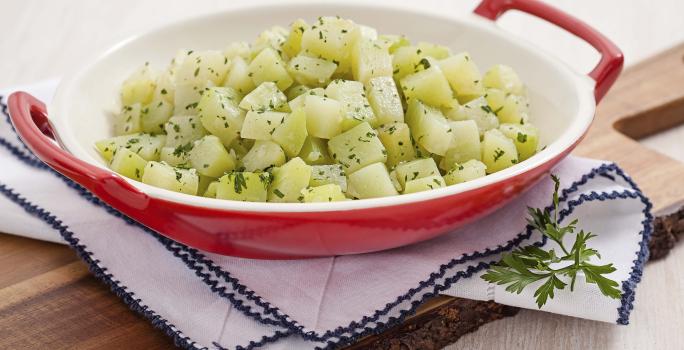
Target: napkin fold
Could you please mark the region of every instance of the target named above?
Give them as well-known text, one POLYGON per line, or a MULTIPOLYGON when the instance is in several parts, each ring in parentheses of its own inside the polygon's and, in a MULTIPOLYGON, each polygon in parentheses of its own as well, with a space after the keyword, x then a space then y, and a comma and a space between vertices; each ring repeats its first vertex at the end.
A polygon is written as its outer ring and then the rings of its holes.
MULTIPOLYGON (((50 169, 32 155, 17 138, 6 115, 6 92, 0 92, 0 106, 5 117, 0 124, 0 231, 68 244, 78 252, 94 274, 135 311, 141 313, 184 348, 252 349, 256 348, 279 349, 335 348, 398 323, 431 296, 442 294, 537 309, 533 296, 534 284, 520 294, 507 293, 504 287, 489 284, 480 278, 490 264, 499 260, 501 254, 521 245, 535 244, 546 249, 556 245, 526 225, 527 207, 550 207, 553 184, 547 178, 505 207, 470 225, 427 242, 378 253, 291 261, 263 261, 222 256, 196 250, 168 239, 123 216, 77 185, 50 169)), ((560 291, 543 307, 543 311, 620 324, 628 324, 636 289, 648 252, 647 245, 651 232, 651 204, 629 177, 616 164, 570 156, 552 171, 561 178, 561 210, 558 216, 563 220, 579 219, 578 228, 598 234, 589 244, 601 252, 601 262, 613 262, 617 270, 607 277, 620 282, 623 294, 620 300, 604 297, 595 284, 586 284, 581 275, 573 293, 567 289, 560 291)), ((56 80, 21 88, 48 102, 56 85, 56 80)))

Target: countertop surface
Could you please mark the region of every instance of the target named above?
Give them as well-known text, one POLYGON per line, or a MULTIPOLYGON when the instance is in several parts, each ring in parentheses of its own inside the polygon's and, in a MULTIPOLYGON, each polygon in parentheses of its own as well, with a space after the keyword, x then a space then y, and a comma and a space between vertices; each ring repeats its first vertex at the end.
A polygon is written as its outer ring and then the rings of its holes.
MULTIPOLYGON (((128 37, 178 19, 233 7, 266 2, 261 0, 239 1, 146 1, 134 0, 106 1, 78 0, 24 0, 20 1, 0 0, 0 20, 3 30, 0 40, 0 90, 60 76, 79 67, 89 58, 128 37)), ((680 348, 684 338, 684 307, 679 300, 663 300, 662 291, 672 287, 671 281, 681 279, 684 268, 684 247, 678 246, 666 260, 649 264, 638 290, 636 306, 630 326, 623 327, 532 311, 521 311, 518 316, 485 325, 475 333, 466 336, 448 349, 547 348, 586 348, 609 349, 680 348), (653 336, 655 330, 671 336, 653 336)), ((684 40, 683 2, 679 0, 634 1, 606 0, 596 1, 546 0, 552 4, 584 20, 615 41, 625 54, 627 65, 632 64, 684 40)), ((599 56, 589 46, 552 26, 524 15, 510 14, 499 20, 503 27, 522 36, 555 54, 578 71, 589 71, 599 56)), ((441 12, 467 13, 478 1, 464 0, 425 0, 414 2, 383 0, 398 6, 441 12)), ((647 145, 667 149, 675 158, 684 159, 681 143, 683 131, 675 130, 648 140, 647 145)))

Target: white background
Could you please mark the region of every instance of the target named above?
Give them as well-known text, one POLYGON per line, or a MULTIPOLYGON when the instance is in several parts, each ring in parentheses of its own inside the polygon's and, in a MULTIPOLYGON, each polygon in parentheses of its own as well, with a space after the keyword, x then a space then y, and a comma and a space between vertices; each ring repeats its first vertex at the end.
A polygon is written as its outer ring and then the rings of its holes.
MULTIPOLYGON (((107 1, 79 0, 0 0, 0 26, 4 32, 0 36, 0 89, 59 76, 77 67, 86 59, 128 37, 177 19, 232 7, 265 2, 260 0, 240 1, 151 1, 129 0, 107 1)), ((684 338, 684 308, 679 298, 683 293, 684 249, 678 246, 668 259, 648 265, 644 280, 637 291, 637 304, 630 327, 623 327, 523 310, 518 316, 486 325, 477 332, 462 338, 452 349, 543 348, 631 349, 680 348, 684 338)), ((684 0, 548 0, 546 1, 589 23, 614 41, 624 52, 628 66, 684 40, 684 0)), ((523 15, 509 14, 500 20, 501 26, 556 53, 560 58, 579 71, 589 71, 598 57, 589 46, 550 25, 523 15)), ((417 7, 433 11, 463 13, 472 10, 477 2, 472 0, 440 0, 398 1, 382 0, 404 7, 417 7)), ((683 157, 680 132, 671 132, 669 136, 653 139, 647 143, 681 152, 676 157, 683 157)))

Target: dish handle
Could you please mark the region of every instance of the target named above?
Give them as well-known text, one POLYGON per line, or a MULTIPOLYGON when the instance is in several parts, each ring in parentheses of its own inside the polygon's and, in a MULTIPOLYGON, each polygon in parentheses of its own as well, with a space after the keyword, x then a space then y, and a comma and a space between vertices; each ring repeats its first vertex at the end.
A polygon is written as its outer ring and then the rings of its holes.
POLYGON ((593 70, 588 74, 595 82, 594 96, 597 103, 602 99, 618 77, 623 67, 623 55, 620 49, 610 40, 589 25, 555 8, 540 1, 526 0, 483 0, 473 12, 491 20, 495 20, 509 10, 518 10, 543 19, 562 28, 587 42, 600 53, 601 59, 593 70))
POLYGON ((59 146, 55 140, 57 135, 48 119, 45 104, 30 94, 20 91, 9 95, 8 104, 10 118, 18 134, 29 149, 41 160, 53 169, 81 185, 110 205, 116 208, 142 209, 146 208, 150 198, 121 177, 112 172, 90 164, 76 157, 59 146))

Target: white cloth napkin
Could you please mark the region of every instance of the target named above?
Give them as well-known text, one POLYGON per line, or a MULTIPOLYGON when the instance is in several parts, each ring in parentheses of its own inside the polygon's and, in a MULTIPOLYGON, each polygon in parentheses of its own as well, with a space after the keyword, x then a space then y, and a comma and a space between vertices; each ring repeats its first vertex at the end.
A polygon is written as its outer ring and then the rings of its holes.
MULTIPOLYGON (((272 349, 334 348, 382 328, 393 325, 412 312, 421 301, 437 293, 536 309, 531 286, 519 295, 506 292, 503 287, 488 284, 480 278, 488 264, 499 259, 499 254, 521 244, 541 243, 546 248, 553 244, 542 239, 539 233, 526 230, 526 207, 546 207, 551 204, 552 182, 545 180, 504 208, 471 225, 427 242, 379 253, 293 261, 262 261, 221 256, 195 250, 169 240, 123 217, 69 181, 48 169, 27 152, 5 120, 0 122, 0 231, 42 239, 65 242, 73 247, 90 266, 94 274, 103 281, 134 310, 143 314, 184 347, 242 349, 261 347, 272 349)), ((623 293, 621 301, 601 296, 596 286, 578 281, 575 292, 561 291, 543 307, 544 311, 620 324, 627 323, 647 252, 651 221, 650 204, 630 179, 615 164, 570 156, 553 171, 561 180, 563 217, 580 219, 579 228, 599 234, 590 244, 601 252, 604 262, 613 262, 618 269, 608 277, 620 282, 623 293)), ((55 85, 52 81, 24 88, 48 103, 55 85)))

